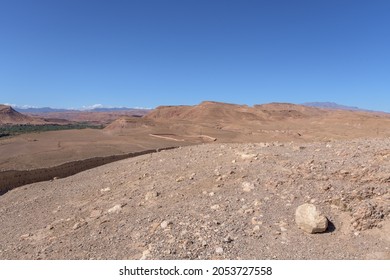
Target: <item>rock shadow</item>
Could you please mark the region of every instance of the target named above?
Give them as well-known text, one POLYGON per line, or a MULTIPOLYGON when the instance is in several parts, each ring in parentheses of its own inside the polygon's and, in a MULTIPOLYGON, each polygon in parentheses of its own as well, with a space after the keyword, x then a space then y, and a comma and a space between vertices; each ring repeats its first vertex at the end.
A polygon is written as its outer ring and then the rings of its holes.
POLYGON ((332 232, 336 231, 336 228, 333 222, 329 220, 328 221, 328 225, 327 229, 324 233, 324 234, 328 233, 332 233, 332 232))

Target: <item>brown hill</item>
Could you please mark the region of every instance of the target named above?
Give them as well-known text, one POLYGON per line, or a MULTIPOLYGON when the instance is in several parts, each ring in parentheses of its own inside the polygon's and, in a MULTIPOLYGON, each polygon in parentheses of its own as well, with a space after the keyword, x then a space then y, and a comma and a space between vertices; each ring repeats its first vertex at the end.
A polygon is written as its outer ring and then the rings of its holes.
POLYGON ((299 118, 326 115, 328 112, 322 109, 287 103, 273 103, 260 105, 256 105, 252 107, 245 105, 240 105, 216 102, 207 101, 194 106, 160 106, 145 116, 145 118, 161 121, 170 121, 174 120, 207 123, 219 121, 223 121, 225 123, 239 123, 245 125, 243 122, 250 121, 260 121, 279 120, 291 118, 299 118))
POLYGON ((206 134, 224 142, 254 142, 261 141, 318 140, 341 139, 350 139, 358 137, 385 135, 390 135, 390 114, 379 114, 379 113, 321 109, 307 106, 284 103, 273 103, 253 106, 239 105, 214 102, 204 102, 194 106, 161 106, 148 114, 143 118, 157 122, 159 127, 166 127, 166 133, 179 133, 188 135, 197 134, 206 134))
POLYGON ((31 117, 22 114, 14 110, 12 107, 4 105, 0 105, 0 124, 27 124, 36 122, 37 120, 31 117))
POLYGON ((252 108, 245 105, 240 105, 216 102, 206 101, 194 106, 162 106, 158 107, 150 113, 145 116, 145 118, 158 120, 161 121, 183 120, 195 122, 207 123, 221 120, 225 122, 249 120, 253 120, 258 119, 252 108))

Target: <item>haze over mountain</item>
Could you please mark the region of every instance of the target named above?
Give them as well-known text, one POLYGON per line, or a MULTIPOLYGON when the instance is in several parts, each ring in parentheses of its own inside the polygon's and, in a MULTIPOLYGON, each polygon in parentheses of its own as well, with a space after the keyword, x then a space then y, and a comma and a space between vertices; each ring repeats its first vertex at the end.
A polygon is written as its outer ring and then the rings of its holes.
MULTIPOLYGON (((63 108, 41 107, 25 106, 11 105, 15 110, 21 113, 36 114, 56 113, 67 112, 113 112, 120 111, 137 110, 141 110, 146 112, 152 110, 151 108, 128 107, 124 106, 118 107, 111 107, 98 104, 96 105, 88 106, 84 106, 80 108, 63 108)), ((308 106, 313 107, 328 109, 344 110, 361 111, 367 111, 376 112, 376 111, 358 107, 354 106, 339 104, 335 102, 307 102, 299 104, 295 103, 291 103, 291 104, 308 106)))
POLYGON ((0 124, 43 124, 48 123, 63 124, 69 122, 79 122, 95 124, 106 125, 119 118, 122 116, 127 116, 140 117, 148 113, 151 109, 142 109, 122 107, 94 107, 82 109, 62 109, 46 107, 27 107, 23 106, 21 107, 15 106, 15 109, 8 105, 1 105, 9 111, 4 111, 0 120, 0 124))
POLYGON ((143 109, 124 107, 99 107, 93 108, 71 109, 54 108, 48 107, 22 107, 17 106, 13 107, 19 112, 24 113, 37 114, 44 113, 48 113, 69 112, 113 112, 118 111, 137 110, 149 110, 147 109, 143 109))
POLYGON ((322 108, 327 109, 345 110, 360 111, 368 111, 375 112, 372 110, 370 110, 353 106, 350 106, 338 104, 334 102, 305 102, 307 103, 302 103, 302 105, 307 106, 322 108))

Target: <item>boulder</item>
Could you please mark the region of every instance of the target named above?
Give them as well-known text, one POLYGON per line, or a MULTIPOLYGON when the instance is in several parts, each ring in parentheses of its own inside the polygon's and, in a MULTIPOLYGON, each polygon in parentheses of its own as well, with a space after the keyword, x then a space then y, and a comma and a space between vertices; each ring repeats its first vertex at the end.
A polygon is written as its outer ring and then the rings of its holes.
POLYGON ((296 224, 304 231, 311 234, 325 232, 328 226, 328 219, 319 211, 317 209, 315 205, 306 203, 306 204, 301 205, 296 209, 295 218, 296 224))

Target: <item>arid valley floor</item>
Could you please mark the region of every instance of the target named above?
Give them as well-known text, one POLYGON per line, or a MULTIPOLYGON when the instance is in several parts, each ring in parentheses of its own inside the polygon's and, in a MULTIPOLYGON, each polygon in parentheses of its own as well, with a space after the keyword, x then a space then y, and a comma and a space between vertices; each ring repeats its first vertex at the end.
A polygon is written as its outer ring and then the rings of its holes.
MULTIPOLYGON (((66 130, 23 134, 11 137, 0 138, 0 189, 9 190, 0 196, 0 259, 390 259, 390 115, 384 113, 338 110, 328 110, 292 104, 266 104, 253 107, 213 102, 204 102, 196 106, 171 106, 159 107, 141 116, 119 115, 102 129, 66 130), (4 173, 25 170, 30 177, 39 169, 46 168, 45 172, 64 164, 69 168, 76 168, 71 163, 156 149, 159 151, 106 164, 66 177, 59 174, 45 181, 11 186, 4 173), (316 234, 306 234, 295 224, 295 212, 298 206, 305 203, 313 203, 327 217, 329 224, 327 232, 316 234), (159 150, 167 147, 177 147, 170 150, 159 150)), ((42 116, 20 116, 4 107, 1 119, 21 123, 42 122, 42 116)))

